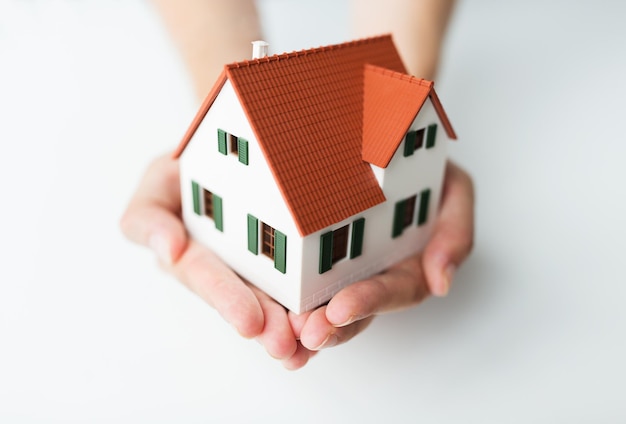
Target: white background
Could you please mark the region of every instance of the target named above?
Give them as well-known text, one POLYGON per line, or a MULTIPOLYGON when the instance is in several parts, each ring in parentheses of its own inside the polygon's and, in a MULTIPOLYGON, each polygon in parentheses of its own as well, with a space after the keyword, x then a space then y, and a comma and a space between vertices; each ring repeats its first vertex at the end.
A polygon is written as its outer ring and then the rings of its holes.
MULTIPOLYGON (((187 76, 156 15, 141 1, 0 1, 0 411, 0 423, 141 422, 159 423, 242 422, 310 423, 314 422, 537 423, 626 423, 626 309, 626 280, 622 266, 626 252, 625 139, 622 129, 626 110, 626 3, 615 1, 525 1, 467 0, 460 3, 452 22, 437 88, 460 139, 450 153, 472 173, 478 188, 476 251, 460 271, 450 295, 403 313, 379 317, 370 329, 346 345, 319 354, 303 371, 285 372, 256 342, 241 339, 207 306, 159 269, 151 253, 124 241, 116 223, 149 159, 176 146, 197 108, 187 76)), ((346 5, 339 1, 262 0, 261 9, 273 53, 349 40, 346 5)))

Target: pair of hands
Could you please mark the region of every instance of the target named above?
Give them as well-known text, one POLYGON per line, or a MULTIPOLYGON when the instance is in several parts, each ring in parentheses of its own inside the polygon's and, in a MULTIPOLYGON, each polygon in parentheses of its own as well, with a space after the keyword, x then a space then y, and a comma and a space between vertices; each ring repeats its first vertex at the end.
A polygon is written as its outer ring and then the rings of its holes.
POLYGON ((440 207, 434 232, 424 251, 397 264, 380 274, 348 286, 335 295, 327 305, 300 315, 291 313, 260 290, 243 280, 211 251, 189 238, 181 218, 181 204, 178 161, 167 155, 154 160, 143 177, 120 222, 122 230, 128 239, 150 248, 156 253, 162 267, 173 275, 210 305, 244 337, 257 339, 271 356, 280 360, 287 369, 300 369, 320 350, 346 342, 366 328, 377 314, 405 308, 419 303, 429 295, 446 296, 456 269, 471 251, 473 240, 473 221, 474 196, 472 181, 468 174, 452 162, 447 163, 440 207))

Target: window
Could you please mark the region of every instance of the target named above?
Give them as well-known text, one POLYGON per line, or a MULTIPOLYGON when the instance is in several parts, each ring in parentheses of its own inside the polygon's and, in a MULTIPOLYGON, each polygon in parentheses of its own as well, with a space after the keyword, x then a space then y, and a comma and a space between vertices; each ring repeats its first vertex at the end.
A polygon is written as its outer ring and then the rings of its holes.
POLYGON ((333 232, 332 260, 332 264, 334 264, 347 256, 347 255, 349 224, 334 231, 333 232))
POLYGON ((256 255, 259 253, 259 223, 261 231, 261 253, 268 257, 274 261, 274 267, 282 273, 286 273, 286 235, 263 222, 259 222, 257 218, 252 215, 248 214, 248 250, 256 255))
POLYGON ((348 250, 348 243, 350 239, 350 260, 359 256, 362 254, 365 218, 359 218, 352 223, 352 234, 351 238, 349 237, 350 231, 350 225, 346 225, 333 231, 326 232, 320 236, 320 257, 319 274, 323 273, 331 269, 333 265, 346 257, 348 250))
POLYGON ((262 253, 269 257, 269 258, 274 259, 275 255, 275 229, 272 227, 262 222, 262 253))
POLYGON ((245 165, 248 165, 248 141, 245 139, 229 133, 221 129, 218 129, 218 151, 225 156, 229 152, 237 156, 240 162, 245 165))
POLYGON ((214 218, 214 214, 213 195, 209 190, 203 189, 204 209, 204 215, 208 216, 210 218, 214 218))
POLYGON ((404 230, 412 224, 415 214, 416 204, 417 206, 417 226, 424 225, 428 220, 428 215, 430 203, 431 189, 424 189, 418 195, 414 195, 406 199, 400 201, 395 204, 392 233, 393 238, 400 236, 404 230))
POLYGON ((423 128, 421 129, 416 131, 416 137, 415 148, 416 150, 422 148, 423 146, 425 129, 423 128))
POLYGON ((229 141, 231 154, 239 155, 238 154, 238 137, 235 136, 231 134, 228 134, 229 141))
POLYGON ((215 222, 215 226, 219 231, 223 231, 223 222, 222 199, 221 197, 202 187, 196 182, 192 180, 192 186, 193 208, 195 214, 201 216, 205 216, 211 219, 215 222))
POLYGON ((416 195, 414 195, 404 201, 405 203, 403 217, 402 225, 403 229, 411 225, 413 221, 413 215, 415 211, 416 195))
POLYGON ((416 150, 420 149, 423 145, 424 137, 424 133, 425 131, 423 127, 422 129, 416 131, 412 130, 408 132, 405 138, 405 142, 404 155, 405 157, 413 155, 416 150))
POLYGON ((393 225, 392 232, 392 237, 397 237, 401 235, 405 228, 406 228, 412 224, 414 214, 417 195, 414 195, 406 199, 400 201, 396 203, 394 211, 393 225))
POLYGON ((413 155, 415 151, 421 149, 424 145, 424 137, 426 132, 426 150, 435 147, 437 128, 437 124, 430 124, 427 129, 423 128, 418 130, 409 130, 405 137, 404 156, 407 157, 413 155))

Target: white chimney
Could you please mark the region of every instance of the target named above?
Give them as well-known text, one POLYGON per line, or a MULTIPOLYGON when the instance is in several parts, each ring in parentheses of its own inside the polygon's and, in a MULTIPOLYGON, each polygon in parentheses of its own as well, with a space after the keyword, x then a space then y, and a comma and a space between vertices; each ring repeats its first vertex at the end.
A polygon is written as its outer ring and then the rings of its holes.
POLYGON ((267 42, 260 40, 256 41, 252 41, 253 48, 252 59, 257 59, 268 56, 268 48, 269 44, 267 42))

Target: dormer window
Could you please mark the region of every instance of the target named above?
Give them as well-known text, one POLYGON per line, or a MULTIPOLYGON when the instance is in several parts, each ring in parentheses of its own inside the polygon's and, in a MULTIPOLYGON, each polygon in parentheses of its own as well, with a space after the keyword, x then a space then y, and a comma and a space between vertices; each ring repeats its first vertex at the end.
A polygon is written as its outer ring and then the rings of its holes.
POLYGON ((415 151, 419 149, 423 146, 425 128, 416 131, 412 130, 408 132, 405 138, 405 142, 404 155, 406 157, 413 155, 415 151))
POLYGON ((221 129, 218 129, 218 151, 222 154, 227 156, 229 152, 232 154, 237 156, 239 161, 244 165, 248 165, 248 141, 243 138, 227 132, 221 129))
POLYGON ((418 130, 409 130, 405 137, 404 152, 404 158, 413 155, 417 149, 418 150, 424 147, 424 139, 426 134, 426 139, 425 148, 428 149, 435 147, 437 124, 431 124, 426 128, 422 128, 418 130))

